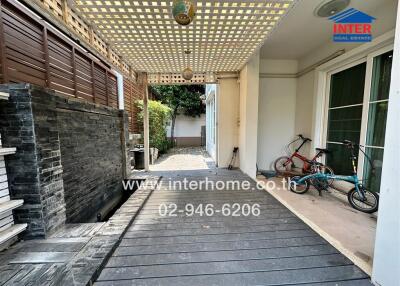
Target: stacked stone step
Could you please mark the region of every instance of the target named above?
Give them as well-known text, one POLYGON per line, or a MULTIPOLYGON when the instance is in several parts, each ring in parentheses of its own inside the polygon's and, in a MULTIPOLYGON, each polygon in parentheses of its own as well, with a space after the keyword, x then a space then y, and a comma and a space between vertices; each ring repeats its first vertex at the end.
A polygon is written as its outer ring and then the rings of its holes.
MULTIPOLYGON (((13 214, 12 210, 23 205, 23 200, 11 200, 9 192, 7 175, 5 157, 16 153, 16 148, 6 148, 2 147, 1 138, 0 134, 0 250, 1 250, 7 247, 16 240, 17 235, 26 229, 27 224, 14 224, 13 214)), ((6 93, 0 92, 0 100, 8 100, 8 94, 6 93)))

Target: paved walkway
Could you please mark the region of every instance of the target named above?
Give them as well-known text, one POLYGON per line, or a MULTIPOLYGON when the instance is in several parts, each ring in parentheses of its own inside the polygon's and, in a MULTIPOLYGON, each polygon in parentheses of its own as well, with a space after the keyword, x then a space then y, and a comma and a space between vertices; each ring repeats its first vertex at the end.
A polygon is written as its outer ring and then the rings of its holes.
POLYGON ((155 163, 154 165, 151 165, 151 171, 156 171, 189 170, 211 170, 216 168, 214 162, 208 154, 203 148, 199 147, 190 147, 188 148, 175 148, 171 150, 166 154, 161 156, 155 163))
MULTIPOLYGON (((122 285, 241 285, 371 285, 367 275, 358 268, 265 191, 256 189, 255 183, 241 172, 210 168, 195 169, 190 167, 191 161, 179 162, 181 170, 168 169, 165 164, 162 171, 157 171, 164 174, 159 189, 153 192, 149 199, 124 236, 120 244, 101 273, 95 285, 99 286, 122 285), (246 181, 250 182, 250 190, 233 190, 227 187, 217 191, 217 185, 207 190, 204 185, 194 188, 185 189, 183 184, 170 189, 171 182, 184 182, 185 178, 191 181, 199 182, 207 177, 211 182, 235 180, 241 182, 246 181), (260 216, 224 216, 221 212, 223 204, 229 204, 232 212, 234 203, 250 205, 260 204, 260 216), (195 214, 189 217, 185 212, 185 207, 191 204, 197 208, 200 204, 209 204, 213 204, 214 216, 195 214), (166 204, 172 211, 174 203, 177 207, 176 216, 161 216, 159 212, 159 204, 166 204)), ((164 162, 170 160, 165 157, 164 162)))

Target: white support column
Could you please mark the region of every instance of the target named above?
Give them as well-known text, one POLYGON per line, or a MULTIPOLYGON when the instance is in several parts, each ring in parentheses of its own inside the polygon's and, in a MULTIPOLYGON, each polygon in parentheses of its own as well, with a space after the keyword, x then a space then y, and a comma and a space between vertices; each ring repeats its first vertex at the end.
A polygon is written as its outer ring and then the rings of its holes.
POLYGON ((391 81, 391 86, 389 98, 389 106, 387 120, 385 146, 380 194, 380 202, 374 256, 372 281, 377 285, 386 286, 400 286, 400 189, 399 185, 400 171, 399 167, 400 153, 400 134, 399 130, 400 114, 400 83, 399 79, 400 75, 400 6, 398 7, 397 20, 391 81))
POLYGON ((124 96, 123 81, 123 77, 120 73, 116 72, 117 79, 117 83, 118 91, 117 89, 118 99, 118 106, 120 110, 124 110, 124 96))
POLYGON ((145 92, 143 100, 143 106, 144 114, 143 118, 144 126, 144 148, 145 170, 148 171, 150 170, 149 165, 150 160, 149 131, 149 121, 148 100, 148 81, 147 74, 144 74, 144 80, 145 92))
POLYGON ((252 178, 256 177, 257 152, 258 130, 258 111, 259 89, 259 53, 256 53, 249 61, 240 72, 240 108, 239 112, 240 116, 239 137, 239 147, 240 169, 252 178))

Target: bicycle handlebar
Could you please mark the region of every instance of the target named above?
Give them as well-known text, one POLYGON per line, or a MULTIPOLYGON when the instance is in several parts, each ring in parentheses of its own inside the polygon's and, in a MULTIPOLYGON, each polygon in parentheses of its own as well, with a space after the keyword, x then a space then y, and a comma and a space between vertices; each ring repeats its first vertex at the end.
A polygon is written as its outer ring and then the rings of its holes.
POLYGON ((345 140, 341 142, 343 143, 342 144, 346 146, 348 148, 353 150, 351 152, 353 157, 355 157, 354 150, 355 148, 353 147, 358 147, 358 151, 359 149, 364 155, 367 159, 369 163, 372 168, 372 172, 374 172, 375 168, 375 167, 371 159, 365 152, 362 148, 365 148, 365 146, 359 144, 355 144, 355 143, 349 140, 345 140))
POLYGON ((305 141, 307 141, 311 142, 313 141, 309 138, 305 137, 301 134, 297 135, 298 137, 305 141))
POLYGON ((344 140, 343 142, 342 140, 342 144, 348 146, 346 147, 351 147, 356 145, 352 142, 348 140, 344 140))
POLYGON ((341 142, 343 143, 342 144, 349 148, 360 147, 365 147, 362 145, 356 144, 353 142, 349 140, 345 140, 341 142))

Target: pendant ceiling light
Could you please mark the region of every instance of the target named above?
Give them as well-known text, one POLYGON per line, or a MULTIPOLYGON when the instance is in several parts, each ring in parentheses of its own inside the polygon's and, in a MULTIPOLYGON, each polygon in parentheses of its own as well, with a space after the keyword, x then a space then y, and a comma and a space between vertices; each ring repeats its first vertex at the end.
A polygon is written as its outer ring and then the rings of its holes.
MULTIPOLYGON (((193 78, 194 74, 193 75, 193 71, 188 65, 188 67, 184 69, 182 73, 182 77, 186 80, 191 80, 193 78)), ((187 62, 189 65, 189 56, 191 53, 191 51, 189 50, 185 50, 185 54, 187 55, 187 62)))
POLYGON ((190 24, 193 20, 195 15, 195 7, 193 3, 193 1, 185 0, 174 0, 173 5, 172 13, 174 18, 178 24, 183 25, 185 26, 190 24))

